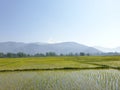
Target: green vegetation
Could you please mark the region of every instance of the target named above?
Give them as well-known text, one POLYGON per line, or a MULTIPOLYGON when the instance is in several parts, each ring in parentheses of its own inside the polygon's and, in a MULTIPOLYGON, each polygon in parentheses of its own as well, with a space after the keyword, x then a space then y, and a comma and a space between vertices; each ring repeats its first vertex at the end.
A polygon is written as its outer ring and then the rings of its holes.
POLYGON ((88 56, 91 54, 82 52, 78 53, 74 53, 62 54, 57 54, 54 52, 46 52, 45 54, 43 53, 38 53, 31 55, 33 54, 27 54, 22 52, 16 53, 9 53, 11 52, 8 53, 4 53, 0 52, 0 58, 15 58, 28 57, 43 57, 56 56, 88 56))
POLYGON ((120 71, 119 73, 120 67, 120 56, 58 56, 54 57, 39 57, 19 58, 0 58, 0 90, 120 90, 120 71))
MULTIPOLYGON (((88 63, 80 63, 76 61, 77 59, 77 57, 41 57, 35 58, 37 57, 33 57, 29 58, 0 58, 0 71, 9 70, 24 70, 22 71, 27 70, 33 70, 37 69, 40 70, 38 69, 42 70, 57 69, 72 68, 90 68, 99 67, 99 66, 87 64, 88 63)), ((81 59, 82 61, 82 56, 81 59)))
POLYGON ((120 56, 64 56, 62 57, 58 56, 56 57, 40 57, 36 58, 38 57, 24 58, 0 58, 0 71, 5 71, 9 70, 13 71, 17 71, 22 70, 20 71, 31 70, 55 70, 62 69, 60 70, 65 69, 98 69, 102 68, 103 70, 103 68, 107 69, 105 68, 116 69, 120 69, 120 56))

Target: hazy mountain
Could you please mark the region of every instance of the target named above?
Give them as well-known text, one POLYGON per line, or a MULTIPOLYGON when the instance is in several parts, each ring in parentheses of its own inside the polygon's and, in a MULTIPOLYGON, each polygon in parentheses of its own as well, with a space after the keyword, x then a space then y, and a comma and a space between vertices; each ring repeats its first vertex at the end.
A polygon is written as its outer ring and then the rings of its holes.
POLYGON ((120 47, 114 48, 108 48, 97 46, 95 46, 95 48, 103 52, 120 52, 120 47))
POLYGON ((116 47, 118 48, 114 48, 115 52, 120 52, 120 47, 116 47))
POLYGON ((6 53, 9 52, 15 53, 19 52, 23 52, 29 54, 43 53, 50 52, 54 52, 58 54, 63 53, 63 54, 67 54, 72 52, 73 53, 78 53, 82 52, 94 54, 95 53, 101 53, 101 51, 96 49, 95 48, 80 44, 73 42, 69 42, 57 43, 53 44, 43 43, 29 43, 13 42, 1 42, 0 45, 0 52, 6 53))

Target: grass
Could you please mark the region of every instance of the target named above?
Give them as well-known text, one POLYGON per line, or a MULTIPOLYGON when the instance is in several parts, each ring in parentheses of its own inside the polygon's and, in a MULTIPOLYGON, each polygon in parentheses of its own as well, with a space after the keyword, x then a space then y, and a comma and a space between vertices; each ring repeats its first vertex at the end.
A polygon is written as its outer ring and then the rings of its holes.
POLYGON ((41 57, 37 58, 39 57, 25 58, 0 58, 0 71, 20 71, 29 70, 27 71, 32 70, 50 70, 61 69, 61 70, 65 69, 69 70, 67 69, 94 69, 107 68, 116 69, 114 68, 119 69, 120 67, 120 56, 85 56, 81 57, 41 57))
POLYGON ((59 68, 63 68, 67 67, 72 68, 85 68, 86 66, 89 67, 97 67, 96 65, 92 65, 83 63, 79 63, 75 61, 72 61, 77 58, 73 57, 44 57, 42 58, 9 58, 11 59, 7 58, 1 58, 0 61, 0 71, 5 70, 12 70, 21 69, 19 70, 28 69, 52 69, 57 68, 55 69, 59 68))

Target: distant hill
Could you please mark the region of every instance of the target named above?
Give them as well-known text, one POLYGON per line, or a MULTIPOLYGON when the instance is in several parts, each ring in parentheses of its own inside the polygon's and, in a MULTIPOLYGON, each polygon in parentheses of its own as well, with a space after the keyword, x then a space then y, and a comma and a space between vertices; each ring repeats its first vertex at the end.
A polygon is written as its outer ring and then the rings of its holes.
POLYGON ((112 48, 108 48, 97 46, 95 46, 95 48, 103 52, 120 52, 120 47, 112 48))
POLYGON ((44 43, 30 43, 14 42, 1 42, 0 45, 0 52, 6 53, 10 52, 15 53, 19 52, 23 52, 27 54, 31 54, 42 53, 50 52, 54 52, 58 54, 63 53, 61 54, 75 53, 79 53, 81 52, 93 54, 97 53, 101 53, 101 51, 96 49, 95 48, 80 44, 73 42, 65 42, 52 44, 44 43))

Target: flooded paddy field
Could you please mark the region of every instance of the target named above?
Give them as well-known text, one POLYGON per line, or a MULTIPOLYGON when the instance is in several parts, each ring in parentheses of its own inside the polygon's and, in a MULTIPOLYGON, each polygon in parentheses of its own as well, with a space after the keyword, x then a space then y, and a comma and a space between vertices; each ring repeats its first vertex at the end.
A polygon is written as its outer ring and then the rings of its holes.
POLYGON ((101 69, 97 70, 65 70, 41 71, 28 71, 4 72, 0 72, 0 90, 120 90, 120 71, 111 69, 104 70, 100 70, 101 69))

